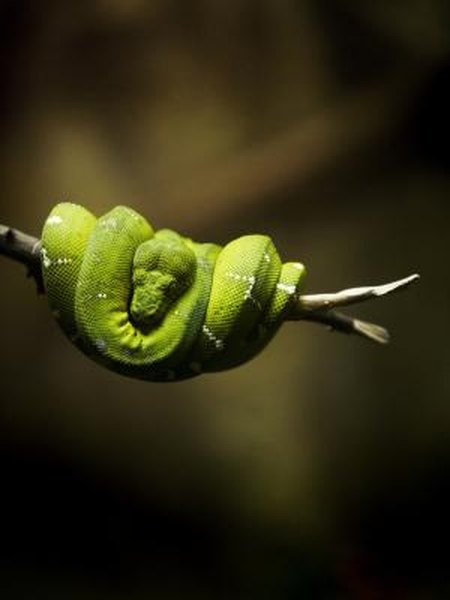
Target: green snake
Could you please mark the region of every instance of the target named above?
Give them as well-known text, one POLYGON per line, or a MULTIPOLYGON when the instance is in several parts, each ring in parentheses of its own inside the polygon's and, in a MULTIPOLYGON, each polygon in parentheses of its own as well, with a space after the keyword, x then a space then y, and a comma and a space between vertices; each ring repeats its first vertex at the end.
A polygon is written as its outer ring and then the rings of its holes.
POLYGON ((282 263, 272 240, 266 235, 247 235, 234 240, 222 247, 212 243, 197 243, 169 229, 154 230, 145 218, 129 207, 119 206, 99 218, 81 206, 70 203, 60 203, 53 208, 43 227, 41 258, 44 283, 52 313, 67 336, 88 356, 112 370, 131 377, 153 381, 176 381, 237 366, 253 358, 268 344, 286 317, 304 279, 306 268, 299 262, 282 263))

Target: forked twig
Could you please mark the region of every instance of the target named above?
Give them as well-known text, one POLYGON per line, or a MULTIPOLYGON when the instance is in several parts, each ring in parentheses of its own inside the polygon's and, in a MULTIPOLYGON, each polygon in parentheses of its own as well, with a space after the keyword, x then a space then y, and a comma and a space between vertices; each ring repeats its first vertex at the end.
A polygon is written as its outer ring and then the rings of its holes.
POLYGON ((289 316, 289 320, 308 320, 325 324, 334 330, 346 333, 353 333, 379 343, 389 343, 389 333, 384 327, 352 317, 343 314, 334 310, 335 307, 346 306, 381 297, 405 289, 420 278, 419 274, 414 274, 402 279, 382 285, 351 288, 334 293, 306 295, 299 296, 292 312, 289 316))

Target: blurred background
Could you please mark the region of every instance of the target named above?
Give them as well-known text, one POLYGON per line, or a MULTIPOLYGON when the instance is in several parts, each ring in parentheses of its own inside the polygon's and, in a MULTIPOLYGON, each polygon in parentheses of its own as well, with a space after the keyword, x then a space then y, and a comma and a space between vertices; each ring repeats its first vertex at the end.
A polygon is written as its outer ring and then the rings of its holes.
POLYGON ((421 283, 408 292, 352 311, 389 327, 394 340, 386 349, 306 323, 288 323, 264 353, 240 369, 175 384, 151 384, 123 378, 88 361, 63 337, 21 266, 0 258, 2 338, 0 353, 0 592, 3 599, 171 599, 441 599, 450 597, 448 542, 450 489, 449 282, 446 273, 449 215, 449 137, 450 7, 444 0, 397 2, 301 0, 106 0, 58 1, 4 0, 0 3, 0 221, 38 236, 50 208, 61 199, 80 202, 99 215, 121 202, 145 214, 155 227, 168 226, 199 240, 223 243, 246 232, 270 233, 283 258, 306 262, 308 293, 388 281, 420 271, 421 283))

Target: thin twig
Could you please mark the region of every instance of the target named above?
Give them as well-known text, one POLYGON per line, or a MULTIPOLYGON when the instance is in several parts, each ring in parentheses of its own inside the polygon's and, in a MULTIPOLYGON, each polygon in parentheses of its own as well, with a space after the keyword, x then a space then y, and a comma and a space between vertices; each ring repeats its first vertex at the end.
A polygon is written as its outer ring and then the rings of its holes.
POLYGON ((326 310, 340 306, 345 306, 384 296, 404 289, 419 279, 419 274, 414 274, 399 280, 381 285, 350 288, 333 293, 323 294, 303 295, 299 297, 298 308, 299 312, 314 310, 326 310))
POLYGON ((331 330, 349 334, 355 334, 378 343, 385 344, 389 342, 390 338, 389 332, 383 327, 376 324, 361 320, 341 313, 333 310, 327 310, 321 311, 311 311, 303 316, 303 320, 321 323, 328 326, 331 330))
POLYGON ((16 229, 6 226, 0 224, 0 254, 4 255, 26 266, 28 276, 35 279, 38 293, 45 293, 42 276, 40 252, 41 248, 41 243, 39 239, 24 233, 16 229))

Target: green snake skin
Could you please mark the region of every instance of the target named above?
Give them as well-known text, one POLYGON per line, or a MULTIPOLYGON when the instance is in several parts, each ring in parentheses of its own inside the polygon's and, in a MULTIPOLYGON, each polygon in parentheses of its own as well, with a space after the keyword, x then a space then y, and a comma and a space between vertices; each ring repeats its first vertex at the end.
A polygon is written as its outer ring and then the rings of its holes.
POLYGON ((88 356, 112 370, 131 377, 154 381, 177 381, 204 373, 224 370, 240 365, 258 354, 268 343, 284 321, 304 279, 305 269, 301 263, 293 262, 283 264, 270 238, 263 235, 245 235, 222 247, 209 243, 196 243, 168 229, 154 231, 149 223, 130 207, 118 206, 98 219, 83 207, 70 203, 62 203, 55 206, 45 222, 42 233, 42 266, 44 282, 52 313, 68 337, 88 356))

